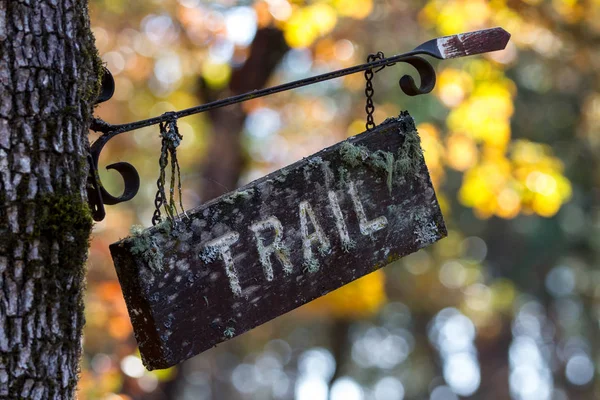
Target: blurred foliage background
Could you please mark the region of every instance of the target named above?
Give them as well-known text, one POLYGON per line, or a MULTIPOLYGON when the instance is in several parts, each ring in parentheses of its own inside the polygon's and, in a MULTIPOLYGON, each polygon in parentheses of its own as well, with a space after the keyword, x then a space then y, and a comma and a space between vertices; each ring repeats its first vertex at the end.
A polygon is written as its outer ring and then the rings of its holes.
MULTIPOLYGON (((409 99, 400 92, 397 79, 411 67, 399 65, 375 74, 376 123, 407 109, 417 122, 427 162, 450 232, 446 239, 301 308, 168 370, 149 372, 143 369, 107 245, 127 235, 132 224, 150 225, 160 145, 158 127, 144 128, 109 142, 100 165, 121 160, 133 163, 142 175, 142 188, 134 201, 109 208, 107 218, 95 226, 89 263, 84 356, 79 389, 80 399, 285 399, 318 400, 488 399, 551 400, 599 398, 600 246, 599 169, 600 121, 600 2, 596 0, 427 0, 245 0, 90 0, 93 29, 100 54, 117 81, 114 98, 96 109, 97 115, 114 124, 142 119, 232 95, 365 62, 368 54, 383 51, 389 55, 407 51, 429 38, 500 25, 513 35, 506 51, 435 64, 439 79, 433 94, 409 99)), ((364 130, 364 76, 359 74, 179 120, 184 139, 178 151, 182 166, 185 208, 190 208, 364 130)), ((117 175, 101 170, 102 179, 112 193, 123 189, 117 175)))

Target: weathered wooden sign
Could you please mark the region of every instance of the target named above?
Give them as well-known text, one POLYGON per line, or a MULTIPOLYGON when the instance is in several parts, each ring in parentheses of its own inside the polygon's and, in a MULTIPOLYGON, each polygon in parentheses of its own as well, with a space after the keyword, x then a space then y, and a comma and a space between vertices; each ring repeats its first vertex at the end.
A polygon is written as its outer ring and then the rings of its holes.
POLYGON ((433 243, 446 235, 446 229, 421 151, 413 120, 406 112, 398 118, 389 119, 378 127, 337 144, 190 211, 172 227, 168 222, 141 232, 110 246, 144 364, 149 369, 169 367, 323 295, 414 251, 433 243))

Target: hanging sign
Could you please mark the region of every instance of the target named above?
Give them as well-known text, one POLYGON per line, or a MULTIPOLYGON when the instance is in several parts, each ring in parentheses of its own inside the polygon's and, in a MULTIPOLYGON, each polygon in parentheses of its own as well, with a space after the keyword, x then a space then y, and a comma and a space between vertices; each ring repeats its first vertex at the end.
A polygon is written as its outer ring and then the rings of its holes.
POLYGON ((389 119, 374 129, 348 139, 205 204, 176 219, 173 224, 164 222, 111 245, 111 251, 144 363, 148 369, 167 368, 304 304, 446 236, 446 229, 422 154, 413 120, 406 112, 397 118, 389 119))

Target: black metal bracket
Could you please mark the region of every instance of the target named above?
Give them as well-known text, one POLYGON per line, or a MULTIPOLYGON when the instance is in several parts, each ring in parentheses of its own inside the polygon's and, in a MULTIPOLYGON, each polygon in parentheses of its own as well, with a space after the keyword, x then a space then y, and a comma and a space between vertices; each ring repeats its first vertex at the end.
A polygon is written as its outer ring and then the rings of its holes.
MULTIPOLYGON (((398 83, 405 95, 414 96, 428 93, 433 90, 436 82, 435 70, 430 62, 419 56, 424 55, 440 59, 456 58, 504 49, 511 35, 500 27, 488 29, 433 39, 422 44, 409 52, 385 58, 382 57, 367 63, 280 85, 234 96, 179 111, 169 112, 157 117, 120 125, 113 125, 95 117, 89 129, 103 133, 91 146, 88 158, 90 169, 87 185, 89 202, 94 220, 101 221, 105 216, 104 205, 112 205, 131 200, 139 191, 140 179, 137 170, 128 162, 120 162, 108 165, 106 169, 113 169, 120 173, 124 182, 124 193, 118 197, 113 196, 103 187, 98 172, 98 162, 101 151, 109 140, 122 133, 130 131, 222 107, 273 94, 306 86, 352 74, 368 70, 376 72, 386 67, 405 62, 415 68, 420 78, 420 85, 417 86, 413 77, 409 75, 403 75, 398 83)), ((101 92, 95 104, 109 100, 114 92, 114 80, 107 68, 103 77, 101 92)))
MULTIPOLYGON (((120 162, 111 164, 106 167, 108 169, 113 169, 120 173, 125 184, 125 188, 124 192, 121 196, 117 197, 112 196, 102 185, 98 171, 98 163, 101 150, 110 138, 105 133, 101 138, 93 143, 90 148, 87 158, 89 166, 89 171, 87 181, 87 187, 88 201, 94 221, 99 221, 103 220, 106 214, 104 205, 113 205, 130 200, 137 194, 140 186, 140 179, 136 169, 130 164, 126 162, 120 162)), ((114 77, 105 66, 102 79, 100 93, 94 104, 98 104, 106 101, 113 97, 115 86, 114 77)), ((101 120, 96 118, 92 124, 92 129, 99 124, 101 120)), ((107 124, 104 126, 111 126, 107 124)))

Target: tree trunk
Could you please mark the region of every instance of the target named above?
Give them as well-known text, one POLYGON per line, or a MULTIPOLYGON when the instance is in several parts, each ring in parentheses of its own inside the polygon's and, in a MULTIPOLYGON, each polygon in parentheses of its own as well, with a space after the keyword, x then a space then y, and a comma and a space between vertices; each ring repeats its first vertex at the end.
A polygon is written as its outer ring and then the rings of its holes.
POLYGON ((84 268, 92 224, 85 187, 88 168, 86 155, 89 145, 87 134, 102 69, 90 28, 86 1, 66 0, 0 0, 0 394, 1 398, 61 399, 74 398, 78 377, 82 330, 84 322, 83 306, 84 268))
MULTIPOLYGON (((246 115, 239 103, 230 107, 216 109, 209 112, 213 133, 213 137, 208 149, 203 168, 202 200, 207 201, 237 188, 239 179, 244 167, 244 159, 241 138, 246 115)), ((201 98, 211 101, 231 95, 237 95, 264 87, 273 72, 289 48, 284 40, 283 32, 275 28, 263 28, 258 30, 251 46, 249 57, 241 68, 234 70, 227 90, 215 91, 210 89, 201 80, 201 98)))

